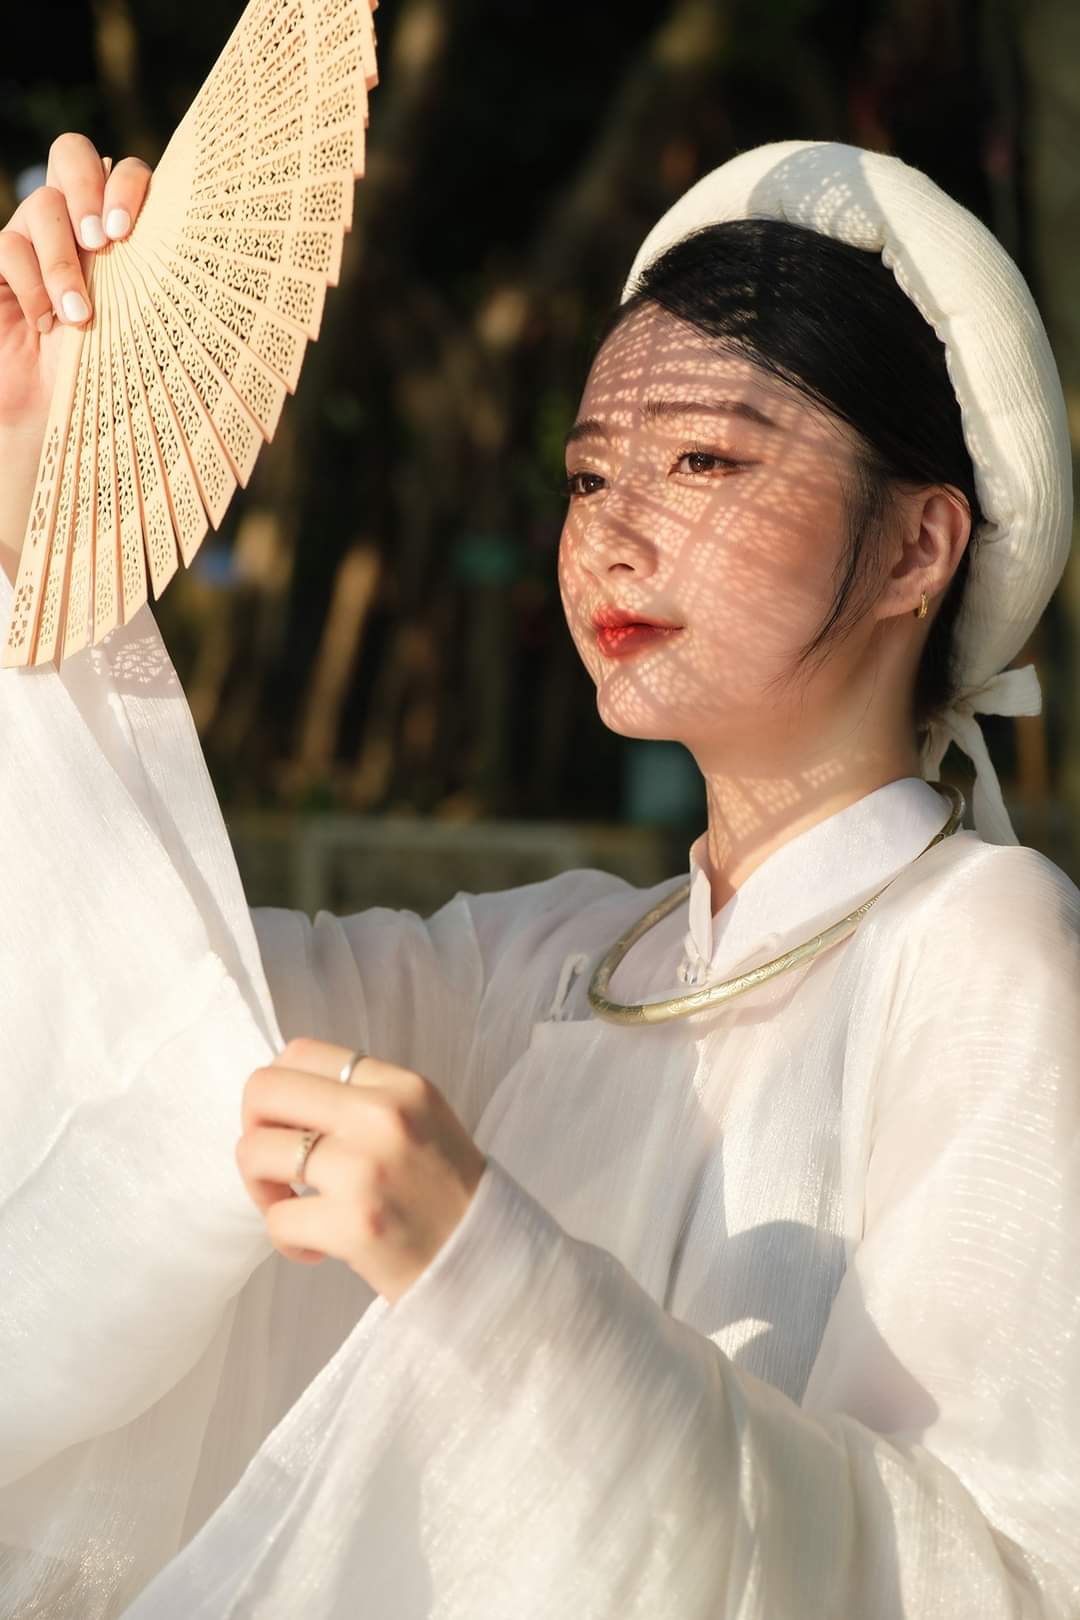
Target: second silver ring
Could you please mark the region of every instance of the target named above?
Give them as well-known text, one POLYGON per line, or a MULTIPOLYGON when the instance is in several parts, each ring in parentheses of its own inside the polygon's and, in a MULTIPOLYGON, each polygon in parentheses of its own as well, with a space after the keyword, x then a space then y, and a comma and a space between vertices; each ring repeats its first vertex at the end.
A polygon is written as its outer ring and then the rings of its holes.
POLYGON ((343 1066, 338 1078, 342 1083, 351 1083, 352 1074, 358 1063, 371 1054, 356 1048, 343 1066))

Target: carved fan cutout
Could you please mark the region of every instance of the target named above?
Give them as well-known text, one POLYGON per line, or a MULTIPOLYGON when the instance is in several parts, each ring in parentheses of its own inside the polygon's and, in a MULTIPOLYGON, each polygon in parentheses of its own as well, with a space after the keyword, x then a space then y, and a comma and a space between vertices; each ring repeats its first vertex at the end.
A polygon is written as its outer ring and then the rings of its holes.
POLYGON ((87 279, 94 314, 84 328, 66 328, 15 587, 2 667, 60 662, 128 621, 148 599, 148 581, 158 599, 182 560, 189 567, 211 523, 217 529, 238 483, 246 486, 261 445, 273 436, 286 394, 296 388, 306 343, 319 335, 326 287, 338 280, 344 234, 351 225, 355 178, 363 176, 369 90, 378 83, 374 18, 379 0, 251 0, 205 82, 165 149, 130 234, 90 255, 87 279))

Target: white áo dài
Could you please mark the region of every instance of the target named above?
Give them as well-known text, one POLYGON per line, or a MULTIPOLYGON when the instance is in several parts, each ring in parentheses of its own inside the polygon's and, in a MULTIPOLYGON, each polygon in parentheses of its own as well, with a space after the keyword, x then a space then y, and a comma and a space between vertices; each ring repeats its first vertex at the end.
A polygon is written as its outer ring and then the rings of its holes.
MULTIPOLYGON (((45 680, 0 680, 0 712, 21 764, 7 773, 9 945, 0 1038, 4 1114, 0 1318, 0 1607, 5 1614, 172 1620, 305 1615, 599 1616, 873 1614, 887 1620, 1069 1613, 1078 1560, 1077 1351, 1080 895, 1045 856, 960 830, 915 860, 941 824, 941 794, 918 777, 893 781, 782 845, 743 884, 700 939, 716 977, 753 966, 895 880, 844 944, 716 1010, 641 1030, 589 1017, 586 970, 623 930, 683 877, 643 890, 595 869, 492 894, 459 894, 429 918, 377 907, 349 917, 247 907, 181 686, 148 613, 45 680), (481 1185, 446 1246, 392 1308, 344 1265, 294 1266, 272 1248, 232 1160, 244 1079, 297 1033, 360 1047, 433 1078, 488 1156, 481 1185)), ((675 992, 687 918, 674 912, 626 954, 610 987, 625 1002, 675 992)))
MULTIPOLYGON (((890 1620, 1066 1620, 1080 1599, 1080 892, 1051 861, 1015 842, 980 758, 971 829, 941 839, 942 794, 922 776, 894 779, 776 847, 714 916, 697 841, 688 871, 644 891, 596 869, 490 894, 460 893, 428 918, 376 906, 350 917, 248 906, 182 687, 147 606, 58 669, 0 671, 7 950, 0 986, 0 1612, 14 1620, 339 1620, 356 1615, 441 1620, 796 1620, 828 1614, 890 1620), (275 1252, 233 1161, 244 1080, 295 1035, 316 1036, 416 1069, 437 1084, 487 1157, 479 1187, 449 1242, 392 1307, 344 1266, 296 1267, 275 1252), (845 941, 721 1006, 641 1029, 589 1016, 589 975, 620 935, 689 876, 690 894, 616 964, 609 990, 623 1005, 677 995, 689 936, 711 980, 753 969, 887 889, 845 941)), ((998 495, 997 569, 1017 590, 979 598, 963 643, 969 707, 1017 653, 1061 571, 1067 499, 1058 405, 1037 338, 1019 315, 1002 326, 1013 361, 999 415, 991 366, 964 411, 988 411, 987 509, 998 495), (1034 449, 993 473, 1020 419, 1034 449)), ((860 191, 856 148, 831 148, 836 186, 820 217, 864 231, 871 203, 887 215, 891 169, 875 161, 860 191)), ((781 156, 796 198, 816 172, 781 156)), ((929 225, 963 259, 962 221, 952 234, 929 225)), ((997 341, 980 322, 959 346, 997 341)))

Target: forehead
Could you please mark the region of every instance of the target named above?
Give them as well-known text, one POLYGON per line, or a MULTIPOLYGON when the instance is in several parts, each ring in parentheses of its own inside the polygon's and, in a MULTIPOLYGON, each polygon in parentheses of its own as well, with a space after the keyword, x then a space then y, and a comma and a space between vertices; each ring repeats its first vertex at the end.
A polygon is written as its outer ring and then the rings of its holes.
POLYGON ((656 363, 672 355, 703 355, 709 351, 710 340, 694 326, 653 301, 647 300, 622 318, 600 347, 594 359, 593 369, 601 371, 633 361, 656 363))
POLYGON ((593 359, 577 413, 578 421, 601 422, 607 432, 641 426, 664 430, 667 418, 655 411, 656 401, 691 401, 728 407, 735 401, 745 426, 753 422, 755 410, 767 418, 771 431, 809 426, 808 419, 819 419, 819 426, 833 432, 838 424, 821 420, 822 415, 810 400, 745 354, 719 352, 715 341, 658 305, 648 301, 631 312, 606 339, 593 359))

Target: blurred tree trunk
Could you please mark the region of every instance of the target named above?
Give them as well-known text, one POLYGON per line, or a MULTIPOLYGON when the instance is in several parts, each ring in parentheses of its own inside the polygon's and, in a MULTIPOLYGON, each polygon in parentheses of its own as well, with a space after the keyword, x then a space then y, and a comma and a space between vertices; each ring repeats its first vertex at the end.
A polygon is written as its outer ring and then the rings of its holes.
POLYGON ((93 33, 95 58, 102 92, 109 104, 110 120, 118 137, 119 150, 110 154, 115 164, 123 156, 136 155, 151 163, 159 156, 159 144, 147 116, 141 88, 137 31, 128 0, 93 0, 93 33))

